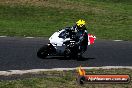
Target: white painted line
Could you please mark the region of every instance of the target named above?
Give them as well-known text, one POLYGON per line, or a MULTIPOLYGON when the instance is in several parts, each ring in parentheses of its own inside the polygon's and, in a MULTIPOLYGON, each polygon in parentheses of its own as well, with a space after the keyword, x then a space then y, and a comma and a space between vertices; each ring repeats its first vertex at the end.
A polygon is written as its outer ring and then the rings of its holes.
MULTIPOLYGON (((41 38, 41 37, 25 37, 25 38, 29 38, 30 39, 30 38, 41 38)), ((123 40, 112 40, 112 41, 117 41, 118 42, 118 41, 123 41, 123 40)), ((0 37, 7 37, 7 36, 0 36, 0 37)), ((42 37, 43 38, 43 37, 42 37)), ((95 37, 96 38, 96 37, 95 37)))
POLYGON ((0 36, 1 37, 8 37, 6 36, 0 36))
POLYGON ((33 37, 24 37, 27 38, 35 38, 33 37))
MULTIPOLYGON (((0 76, 4 76, 15 75, 20 75, 28 73, 35 73, 43 71, 62 71, 66 70, 64 71, 72 70, 76 70, 78 67, 74 68, 60 68, 46 69, 38 69, 24 70, 12 70, 4 71, 0 71, 0 76)), ((112 69, 112 68, 116 69, 123 68, 132 69, 132 66, 104 66, 102 67, 81 67, 84 69, 112 69)))
POLYGON ((115 41, 124 41, 122 40, 112 40, 115 41))
POLYGON ((112 68, 116 69, 120 69, 124 68, 128 69, 132 69, 132 66, 103 66, 101 67, 83 67, 83 69, 112 69, 112 68))

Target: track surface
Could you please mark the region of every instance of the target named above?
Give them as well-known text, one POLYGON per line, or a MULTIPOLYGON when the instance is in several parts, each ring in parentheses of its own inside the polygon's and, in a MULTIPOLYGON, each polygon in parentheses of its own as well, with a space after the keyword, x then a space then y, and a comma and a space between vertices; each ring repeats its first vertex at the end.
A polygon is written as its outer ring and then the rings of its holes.
POLYGON ((81 65, 86 67, 97 66, 132 66, 132 42, 126 41, 121 41, 115 42, 117 41, 96 40, 95 43, 95 45, 89 46, 87 51, 84 55, 84 59, 83 59, 80 61, 78 61, 74 59, 70 60, 64 59, 61 57, 50 57, 46 59, 39 59, 36 55, 37 50, 42 46, 48 42, 48 40, 47 39, 39 38, 35 38, 31 39, 23 38, 8 37, 4 38, 0 38, 0 71, 7 70, 20 70, 35 69, 39 69, 62 68, 68 68, 77 67, 81 65))

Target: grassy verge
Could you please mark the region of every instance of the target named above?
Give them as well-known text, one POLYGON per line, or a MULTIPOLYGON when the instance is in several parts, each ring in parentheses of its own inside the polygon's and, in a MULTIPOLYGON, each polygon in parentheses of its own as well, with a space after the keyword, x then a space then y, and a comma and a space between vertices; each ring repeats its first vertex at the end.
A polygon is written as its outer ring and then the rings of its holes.
MULTIPOLYGON (((81 86, 76 83, 76 79, 77 75, 76 71, 65 71, 61 72, 60 70, 59 72, 55 71, 51 72, 53 71, 49 72, 42 72, 38 74, 41 74, 41 77, 34 77, 20 80, 20 79, 17 80, 3 81, 0 82, 0 88, 82 88, 80 87, 85 88, 131 88, 132 86, 132 81, 131 79, 130 83, 126 84, 85 84, 82 86, 81 86), (42 76, 42 74, 45 75, 47 75, 47 78, 46 76, 42 76)), ((90 69, 92 70, 87 70, 87 74, 129 74, 131 78, 132 76, 132 70, 128 69, 104 69, 106 70, 102 69, 90 69)))
POLYGON ((54 32, 59 29, 63 28, 66 26, 72 26, 78 19, 82 19, 86 20, 87 24, 86 26, 87 26, 89 32, 94 34, 97 38, 102 39, 115 39, 132 40, 132 32, 131 28, 132 20, 132 4, 131 6, 132 1, 130 0, 80 0, 0 0, 0 35, 15 36, 38 36, 40 37, 45 36, 49 36, 48 37, 54 32))

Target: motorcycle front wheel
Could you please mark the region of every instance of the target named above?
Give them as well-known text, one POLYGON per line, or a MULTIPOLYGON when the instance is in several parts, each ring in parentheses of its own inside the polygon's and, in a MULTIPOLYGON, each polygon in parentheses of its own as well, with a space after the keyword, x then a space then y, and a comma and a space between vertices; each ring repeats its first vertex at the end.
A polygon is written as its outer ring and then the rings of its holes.
POLYGON ((47 48, 48 50, 48 45, 46 45, 42 47, 38 50, 37 55, 38 57, 43 59, 47 57, 48 56, 48 52, 47 48))

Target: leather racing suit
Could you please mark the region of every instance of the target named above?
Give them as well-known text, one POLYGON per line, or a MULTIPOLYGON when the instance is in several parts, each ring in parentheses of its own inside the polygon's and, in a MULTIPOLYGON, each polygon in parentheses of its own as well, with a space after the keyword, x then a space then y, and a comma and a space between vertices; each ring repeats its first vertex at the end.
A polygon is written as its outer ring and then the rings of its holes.
POLYGON ((83 29, 77 29, 79 28, 75 25, 72 27, 66 27, 65 30, 69 32, 69 34, 70 38, 76 41, 77 43, 75 44, 79 45, 79 50, 85 52, 87 50, 88 40, 88 32, 86 28, 86 27, 81 28, 83 29))

